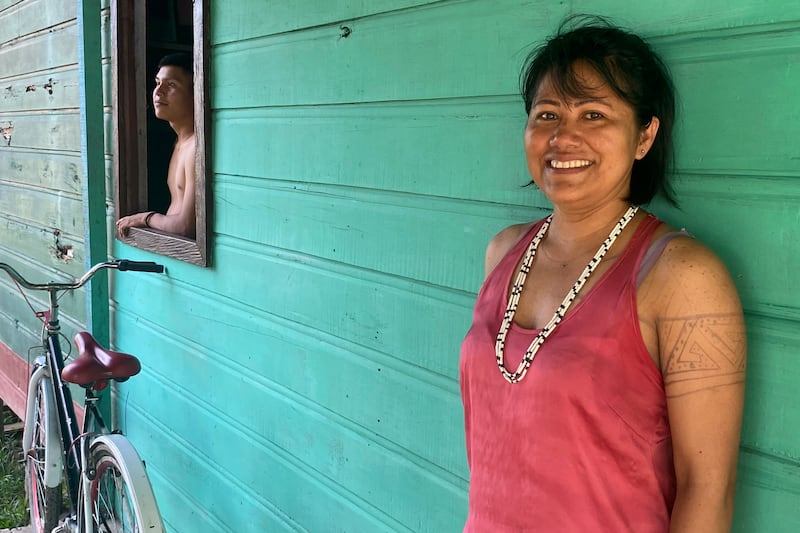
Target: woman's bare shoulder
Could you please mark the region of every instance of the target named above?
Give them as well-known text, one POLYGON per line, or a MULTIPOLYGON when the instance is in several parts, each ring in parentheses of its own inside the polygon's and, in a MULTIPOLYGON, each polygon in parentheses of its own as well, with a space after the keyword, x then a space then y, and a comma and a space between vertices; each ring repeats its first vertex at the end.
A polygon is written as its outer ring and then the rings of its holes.
POLYGON ((716 253, 703 243, 691 237, 680 236, 670 240, 653 269, 652 298, 654 317, 659 322, 695 319, 706 316, 728 316, 741 317, 741 305, 735 284, 726 266, 716 253))
POLYGON ((507 227, 494 236, 489 243, 486 250, 485 275, 488 276, 491 272, 502 259, 519 240, 534 226, 536 222, 530 222, 528 223, 518 224, 507 227))

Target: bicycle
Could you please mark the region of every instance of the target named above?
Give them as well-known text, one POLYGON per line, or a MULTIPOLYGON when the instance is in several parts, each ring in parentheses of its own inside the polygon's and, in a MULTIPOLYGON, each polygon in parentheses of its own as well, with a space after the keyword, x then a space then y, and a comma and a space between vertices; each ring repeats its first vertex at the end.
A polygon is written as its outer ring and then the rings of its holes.
POLYGON ((120 533, 135 532, 164 533, 163 525, 144 464, 132 445, 120 431, 108 429, 97 405, 99 394, 111 380, 125 381, 140 371, 140 363, 135 356, 103 349, 87 331, 79 332, 74 339, 79 355, 66 365, 61 347, 58 308, 59 293, 81 288, 101 269, 115 269, 120 271, 163 272, 163 266, 152 262, 118 260, 97 263, 81 277, 70 282, 35 284, 28 281, 9 265, 0 262, 0 267, 14 280, 19 289, 46 291, 49 295, 49 311, 35 313, 43 320, 41 354, 32 362, 23 435, 23 454, 31 523, 35 533, 120 533), (69 383, 80 385, 85 391, 83 428, 79 431, 69 383))

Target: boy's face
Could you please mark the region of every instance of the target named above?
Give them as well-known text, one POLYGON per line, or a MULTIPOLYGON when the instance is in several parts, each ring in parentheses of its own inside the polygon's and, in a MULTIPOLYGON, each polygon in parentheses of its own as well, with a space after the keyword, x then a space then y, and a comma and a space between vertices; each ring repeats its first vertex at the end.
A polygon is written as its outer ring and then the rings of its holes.
POLYGON ((193 81, 188 73, 183 68, 176 66, 162 66, 155 77, 156 85, 152 94, 153 101, 156 117, 169 122, 178 122, 193 117, 193 81))

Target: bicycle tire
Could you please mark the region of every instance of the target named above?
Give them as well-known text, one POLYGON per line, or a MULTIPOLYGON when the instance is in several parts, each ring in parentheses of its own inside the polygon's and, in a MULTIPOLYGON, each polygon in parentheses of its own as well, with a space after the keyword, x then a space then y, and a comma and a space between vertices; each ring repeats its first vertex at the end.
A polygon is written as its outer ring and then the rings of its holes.
POLYGON ((122 533, 135 532, 164 533, 163 525, 144 464, 129 441, 123 435, 113 434, 99 436, 93 440, 91 447, 91 464, 95 474, 90 487, 92 521, 96 533, 122 533))
POLYGON ((28 412, 31 420, 26 420, 26 435, 23 440, 24 444, 25 470, 25 483, 32 529, 36 533, 50 533, 57 524, 62 510, 62 493, 63 476, 61 472, 61 462, 62 448, 60 438, 58 438, 58 426, 49 377, 42 377, 37 383, 33 410, 28 412), (45 483, 48 467, 57 469, 59 473, 57 486, 49 486, 45 483))

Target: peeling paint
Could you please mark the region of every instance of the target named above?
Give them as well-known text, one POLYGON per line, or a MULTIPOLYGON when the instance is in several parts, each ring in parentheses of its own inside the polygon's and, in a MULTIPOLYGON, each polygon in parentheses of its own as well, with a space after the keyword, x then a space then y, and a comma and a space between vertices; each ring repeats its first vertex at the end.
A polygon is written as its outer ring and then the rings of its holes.
POLYGON ((50 251, 55 257, 57 259, 65 263, 69 263, 74 257, 74 253, 73 246, 69 245, 65 245, 60 242, 61 231, 56 228, 53 232, 55 241, 54 246, 50 247, 50 251))
POLYGON ((51 95, 53 94, 53 88, 55 84, 54 80, 51 78, 49 78, 47 83, 46 83, 41 87, 49 92, 47 93, 51 95))
POLYGON ((9 121, 8 126, 0 127, 0 133, 6 142, 7 146, 10 146, 13 132, 14 128, 13 122, 9 121))
POLYGON ((36 90, 36 86, 34 85, 30 85, 26 87, 26 91, 24 92, 33 92, 36 90))

